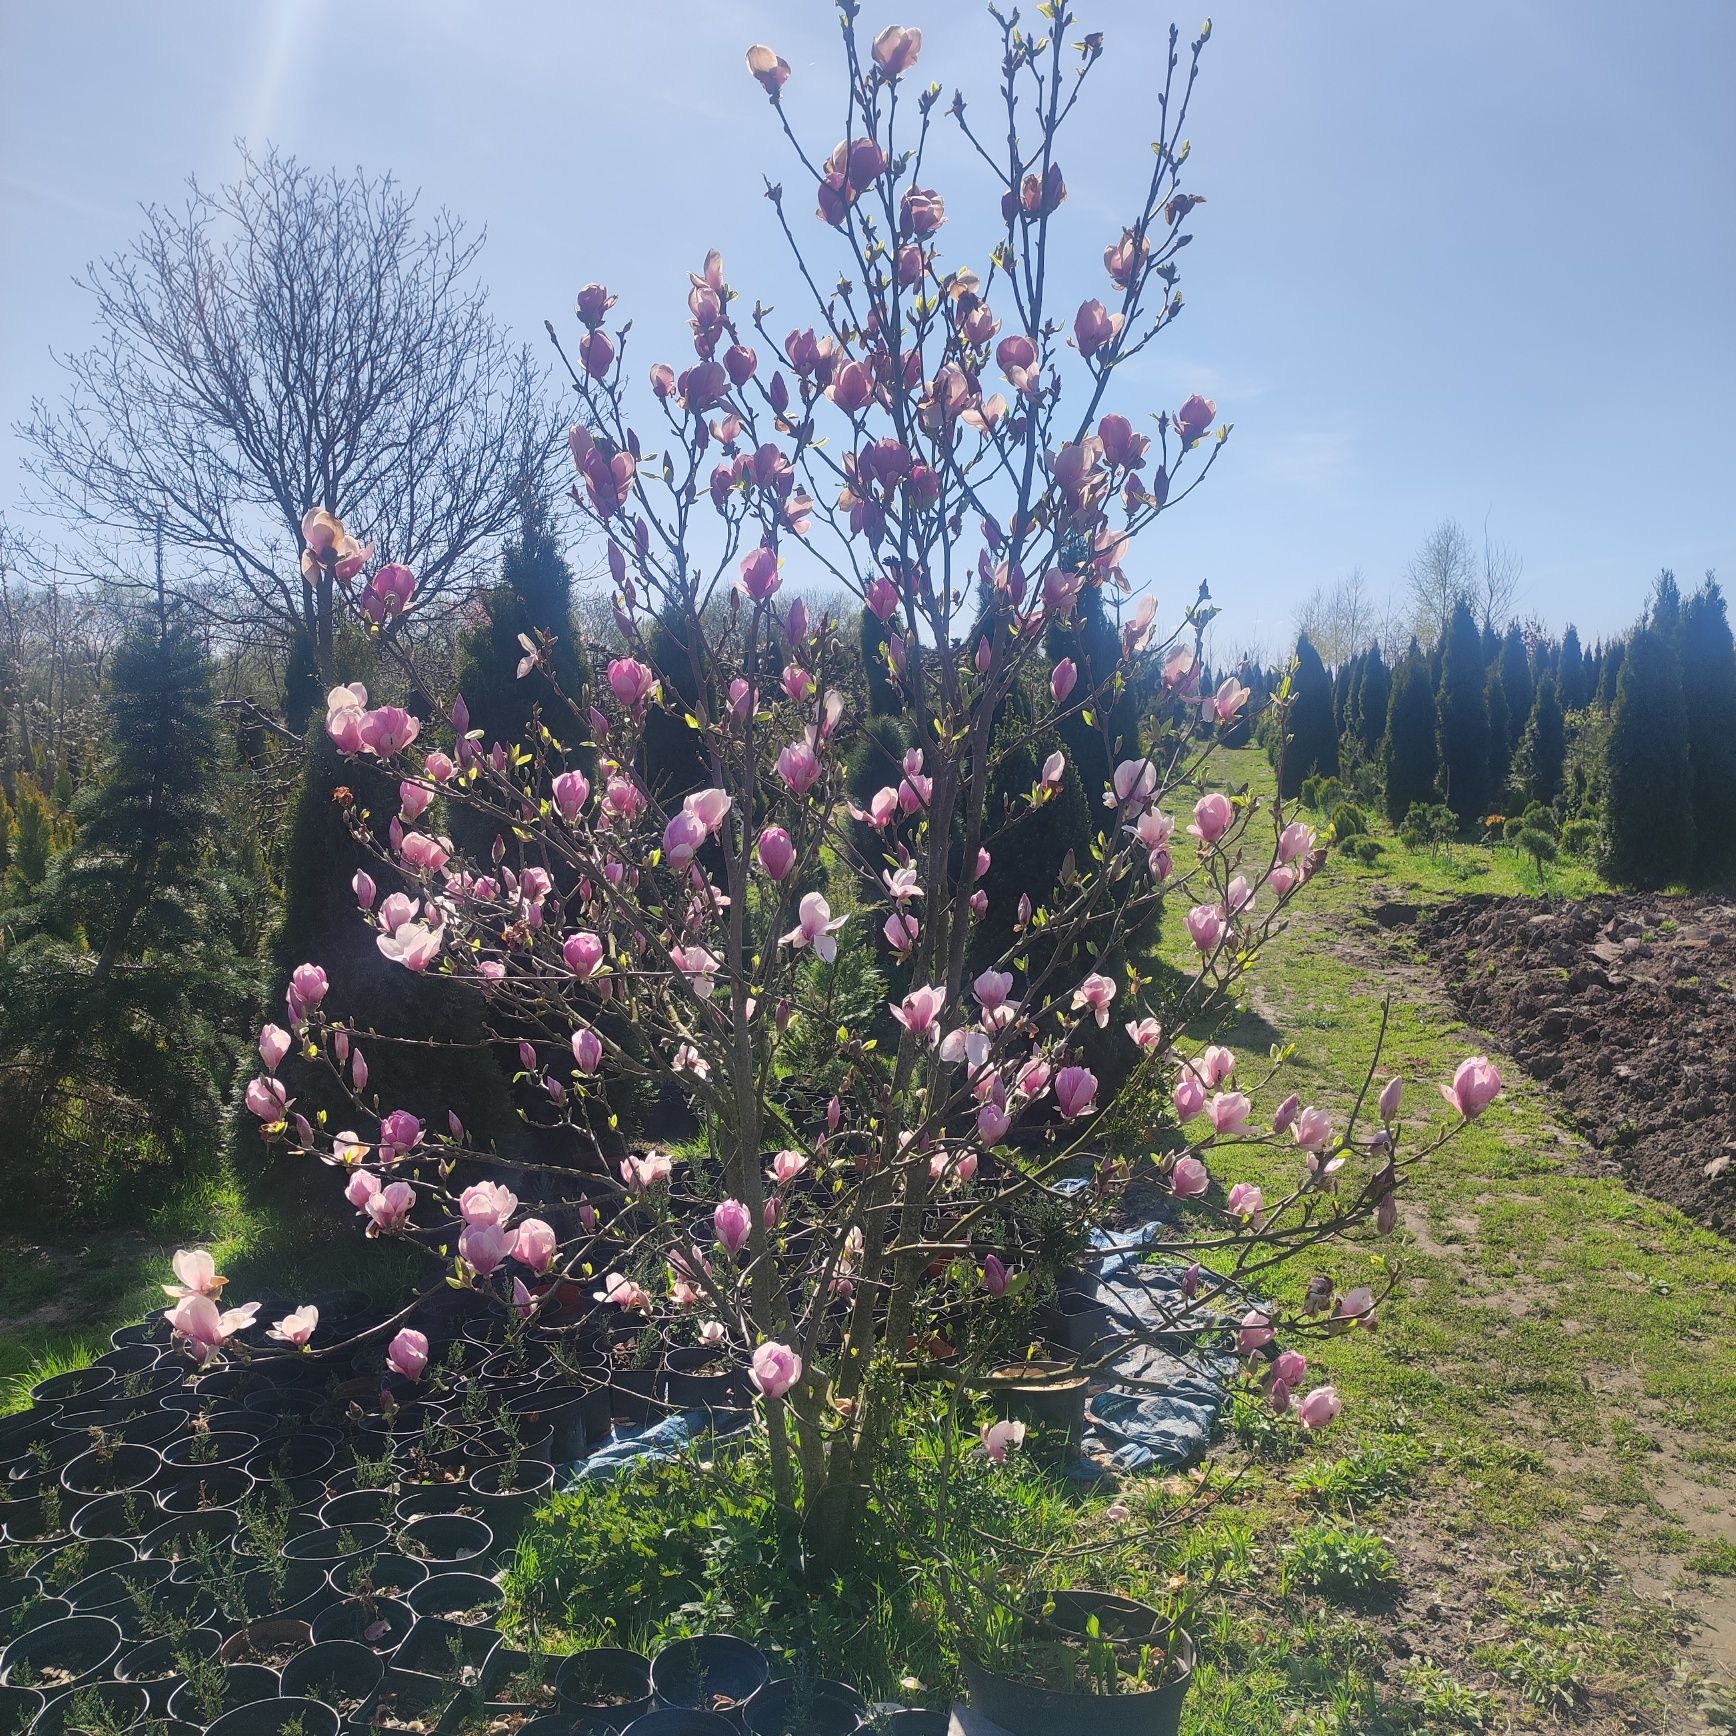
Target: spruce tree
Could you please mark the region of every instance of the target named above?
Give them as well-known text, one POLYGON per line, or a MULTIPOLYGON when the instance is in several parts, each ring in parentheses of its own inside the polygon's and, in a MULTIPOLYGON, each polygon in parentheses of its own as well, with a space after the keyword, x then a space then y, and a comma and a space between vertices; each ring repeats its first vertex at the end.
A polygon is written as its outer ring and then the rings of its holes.
POLYGON ((1468 605, 1461 600, 1455 607, 1446 637, 1437 703, 1438 744, 1446 801, 1462 824, 1480 819, 1488 812, 1490 785, 1490 728, 1480 631, 1468 605))
POLYGON ((1553 806, 1561 792, 1565 758, 1565 724, 1554 674, 1546 672, 1538 681, 1532 710, 1515 760, 1516 778, 1527 805, 1553 806))
POLYGON ((1604 871, 1616 882, 1650 890, 1687 877, 1694 863, 1693 783, 1688 750, 1688 720, 1680 662, 1671 634, 1648 621, 1631 639, 1620 680, 1607 746, 1607 797, 1603 843, 1604 871))
POLYGON ((235 951, 236 891, 220 865, 219 812, 213 794, 224 763, 209 667, 195 634, 162 613, 149 630, 132 632, 114 655, 104 702, 106 747, 98 773, 75 798, 76 841, 52 861, 34 898, 8 916, 14 939, 0 966, 0 1053, 12 1060, 4 1089, 7 1138, 0 1160, 40 1209, 79 1212, 116 1206, 146 1165, 168 1174, 192 1169, 211 1153, 247 985, 235 951))
POLYGON ((1681 663, 1692 784, 1695 831, 1694 874, 1701 881, 1717 880, 1736 872, 1736 654, 1722 590, 1710 574, 1701 588, 1688 597, 1682 608, 1681 663))
POLYGON ((1435 703, 1426 659, 1415 639, 1393 673, 1386 728, 1381 750, 1385 808, 1390 821, 1397 826, 1414 804, 1430 805, 1436 800, 1439 763, 1436 736, 1435 703))
POLYGON ((889 642, 888 629, 873 611, 865 607, 861 612, 859 627, 859 650, 866 685, 869 715, 876 717, 897 717, 903 712, 903 698, 888 666, 886 648, 889 642))
POLYGON ((1618 639, 1611 642, 1604 657, 1597 695, 1597 705, 1606 712, 1614 709, 1620 675, 1628 645, 1626 639, 1618 639))
POLYGON ((1339 771, 1338 734, 1333 717, 1333 682, 1306 631, 1298 636, 1292 688, 1293 698, 1287 722, 1287 738, 1282 757, 1281 796, 1288 801, 1298 796, 1303 782, 1312 775, 1337 776, 1339 771))
POLYGON ((1357 723, 1364 751, 1371 759, 1378 754, 1381 741, 1384 736, 1392 682, 1391 672, 1383 659, 1379 646, 1375 644, 1366 654, 1364 675, 1359 694, 1357 723))
POLYGON ((1489 664, 1485 684, 1485 700, 1489 723, 1490 800, 1497 806, 1504 800, 1511 763, 1511 758, 1508 710, 1500 663, 1498 659, 1489 664))
MULTIPOLYGON (((1075 704, 1060 721, 1057 729, 1068 758, 1070 771, 1087 791, 1108 788, 1115 765, 1128 756, 1138 738, 1141 691, 1132 679, 1118 687, 1110 686, 1092 705, 1075 704)), ((1051 667, 1070 657, 1078 670, 1075 699, 1114 681, 1121 653, 1120 638, 1105 609, 1100 586, 1087 586, 1081 593, 1070 620, 1053 619, 1045 636, 1045 649, 1051 667)), ((1094 836, 1114 823, 1112 812, 1100 806, 1094 814, 1087 803, 1086 817, 1070 840, 1084 862, 1094 836)))
POLYGON ((1523 634, 1516 623, 1510 626, 1503 637, 1500 654, 1503 687, 1508 709, 1510 752, 1516 750, 1531 712, 1534 699, 1534 682, 1523 634))
MULTIPOLYGON (((572 575, 541 499, 531 495, 524 505, 519 532, 503 553, 499 581, 482 599, 484 619, 462 636, 455 682, 485 751, 497 742, 509 748, 528 746, 533 713, 562 745, 561 765, 590 772, 595 757, 582 743, 589 730, 581 708, 589 670, 572 619, 572 575), (546 668, 537 667, 521 680, 516 671, 524 655, 518 636, 554 635, 555 643, 546 668)), ((495 837, 496 826, 453 802, 446 811, 447 828, 465 855, 485 859, 495 837)))
POLYGON ((1588 673, 1576 627, 1569 623, 1562 639, 1557 669, 1557 681, 1560 700, 1565 712, 1583 709, 1591 697, 1588 673))

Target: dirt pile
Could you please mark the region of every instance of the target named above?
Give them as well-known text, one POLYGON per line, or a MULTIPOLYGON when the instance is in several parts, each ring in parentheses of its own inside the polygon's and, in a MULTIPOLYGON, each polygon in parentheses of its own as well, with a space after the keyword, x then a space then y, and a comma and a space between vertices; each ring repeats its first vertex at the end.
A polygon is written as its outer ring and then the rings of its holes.
POLYGON ((1445 978, 1450 995, 1467 1020, 1497 1038, 1536 1077, 1550 1082, 1582 1135, 1615 1163, 1631 1186, 1673 1204, 1726 1235, 1736 1235, 1736 902, 1712 898, 1607 895, 1557 903, 1474 895, 1429 912, 1411 930, 1445 978))

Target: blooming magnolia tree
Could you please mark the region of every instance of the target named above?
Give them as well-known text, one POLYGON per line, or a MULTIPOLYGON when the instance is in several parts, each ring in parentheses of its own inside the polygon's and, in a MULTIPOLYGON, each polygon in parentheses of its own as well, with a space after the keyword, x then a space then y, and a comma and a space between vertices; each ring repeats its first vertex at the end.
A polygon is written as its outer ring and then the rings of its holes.
MULTIPOLYGON (((766 189, 813 306, 795 327, 741 298, 715 251, 690 278, 690 357, 631 364, 629 327, 600 283, 579 292, 573 496, 607 550, 618 638, 605 678, 514 744, 481 740, 455 696, 448 734, 352 686, 331 693, 327 729, 344 752, 397 770, 401 811, 351 816, 379 867, 356 877, 357 918, 402 968, 476 983, 519 1052, 525 1151, 489 1150, 369 1095, 365 1047, 384 1041, 329 1014, 327 972, 309 961, 287 986, 287 1026, 267 1026, 247 1101, 269 1140, 330 1165, 369 1235, 418 1241, 445 1280, 524 1313, 569 1346, 609 1326, 720 1349, 747 1369, 762 1400, 778 1501, 808 1550, 837 1559, 911 1379, 943 1371, 959 1394, 1030 1341, 1028 1312, 1057 1243, 1114 1214, 1129 1176, 1154 1173, 1179 1204, 1169 1252, 1183 1278, 1163 1331, 1170 1342, 1233 1331, 1272 1407, 1322 1427, 1340 1401, 1306 1374, 1309 1337, 1371 1321, 1379 1297, 1318 1282, 1295 1316, 1259 1299, 1280 1261, 1344 1236, 1391 1231, 1404 1170, 1445 1133, 1400 1142, 1400 1082, 1347 1081, 1348 1118, 1282 1096, 1275 1066, 1248 1080, 1228 1048, 1186 1042, 1187 1026, 1220 1007, 1325 857, 1310 828, 1260 800, 1203 788, 1212 747, 1249 698, 1235 681, 1202 687, 1203 596, 1165 629, 1139 579, 1136 540, 1198 485, 1230 431, 1203 396, 1154 415, 1116 398, 1120 374, 1179 315, 1178 266, 1193 207, 1182 130, 1209 26, 1184 55, 1172 30, 1152 153, 1119 231, 1087 237, 1101 280, 1079 305, 1055 306, 1062 245, 1089 225, 1067 207, 1066 130, 1104 46, 1052 6, 1042 36, 1000 17, 1003 86, 991 123, 918 81, 921 31, 894 25, 865 43, 844 0, 848 137, 823 155, 806 147, 783 104, 790 67, 763 45, 746 57, 794 154, 796 189, 766 189), (1080 772, 1055 752, 1030 787, 1007 792, 1001 768, 1063 718, 1100 732, 1109 781, 1089 791, 1097 843, 1019 898, 1007 945, 984 949, 987 868, 1019 826, 1080 772), (865 805, 847 797, 845 756, 882 751, 846 699, 855 610, 873 611, 915 746, 885 758, 865 805), (1125 1088, 1174 1105, 1157 1153, 1107 1151, 1096 1131, 1111 1103, 1080 1051, 1085 1033, 1113 1026, 1137 1063, 1125 1088), (974 267, 944 252, 954 191, 932 185, 933 138, 955 126, 981 166, 995 241, 974 267), (688 1107, 697 1136, 683 1161, 620 1135, 612 1093, 649 1084, 688 1107), (1044 660, 1045 629, 1101 602, 1120 636, 1110 667, 1044 660), (872 948, 895 977, 881 1018, 840 1019, 834 989, 847 952, 872 948), (696 786, 667 795, 646 767, 646 728, 660 717, 690 732, 696 786), (1138 942, 1166 904, 1184 912, 1192 973, 1163 984, 1138 942), (841 1067, 834 1095, 789 1073, 791 1024, 830 1034, 841 1067), (492 861, 457 860, 440 821, 461 804, 498 825, 492 861), (1249 1145, 1294 1151, 1294 1183, 1277 1198, 1237 1174, 1249 1145), (353 1107, 341 1120, 298 1111, 296 1078, 315 1067, 353 1107)), ((306 540, 375 627, 415 608, 414 581, 318 512, 306 540)), ((242 1325, 195 1284, 182 1328, 209 1349, 242 1325)), ((1500 1083, 1474 1059, 1446 1090, 1459 1117, 1476 1116, 1500 1083)), ((420 1376, 429 1344, 408 1325, 388 1352, 399 1375, 420 1376)), ((521 673, 549 669, 550 642, 525 641, 521 673)), ((1018 1430, 999 1423, 981 1445, 1000 1459, 1018 1430)))

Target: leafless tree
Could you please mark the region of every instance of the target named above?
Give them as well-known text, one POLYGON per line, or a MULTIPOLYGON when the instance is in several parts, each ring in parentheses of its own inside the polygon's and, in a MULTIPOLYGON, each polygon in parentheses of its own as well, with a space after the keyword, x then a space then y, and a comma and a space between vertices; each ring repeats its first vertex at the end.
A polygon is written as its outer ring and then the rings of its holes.
POLYGON ((271 149, 258 158, 244 148, 237 180, 212 192, 191 181, 183 208, 147 207, 143 230, 126 250, 89 268, 81 285, 92 297, 98 338, 88 351, 62 359, 71 385, 60 405, 37 401, 22 432, 32 452, 27 463, 54 507, 79 524, 99 547, 149 542, 160 530, 174 558, 171 583, 221 631, 265 623, 281 649, 301 634, 323 676, 331 674, 332 576, 304 585, 299 565, 302 514, 322 505, 419 575, 422 607, 461 600, 487 569, 501 538, 517 524, 524 489, 548 485, 559 432, 536 366, 494 321, 474 272, 483 238, 442 210, 424 225, 410 196, 389 176, 321 174, 271 149))
POLYGON ((1504 631, 1513 617, 1523 570, 1523 559, 1511 545, 1492 539, 1485 522, 1481 558, 1477 576, 1475 603, 1480 625, 1485 633, 1504 631))
POLYGON ((1477 583, 1477 573, 1470 540, 1457 520, 1444 517, 1431 531, 1409 565, 1407 579, 1412 605, 1412 628, 1425 649, 1433 646, 1445 631, 1458 602, 1472 600, 1477 583))
POLYGON ((1296 625, 1298 633, 1306 632, 1325 663, 1336 668, 1366 647, 1374 636, 1378 611, 1363 570, 1356 566, 1329 590, 1316 586, 1297 611, 1296 625))

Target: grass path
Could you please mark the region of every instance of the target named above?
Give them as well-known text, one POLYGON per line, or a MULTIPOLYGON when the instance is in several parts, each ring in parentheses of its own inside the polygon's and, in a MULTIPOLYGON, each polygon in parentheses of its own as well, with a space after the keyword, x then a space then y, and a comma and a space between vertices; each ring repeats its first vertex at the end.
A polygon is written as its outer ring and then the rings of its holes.
MULTIPOLYGON (((1451 859, 1414 855, 1390 841, 1373 867, 1334 862, 1249 979, 1257 999, 1230 1040, 1263 1060, 1273 1035, 1294 1047, 1289 1080, 1306 1100, 1343 1110, 1342 1086, 1367 1064, 1386 994, 1393 997, 1385 1072, 1408 1076, 1407 1111, 1432 1121, 1443 1111, 1434 1087, 1466 1053, 1495 1053, 1510 1088, 1493 1112, 1435 1157, 1405 1190, 1400 1285, 1375 1332, 1329 1340, 1318 1359, 1347 1400, 1340 1436, 1298 1475, 1246 1449, 1257 1470, 1245 1509, 1268 1560, 1248 1584, 1252 1594, 1300 1538, 1288 1593, 1222 1622, 1223 1662, 1240 1664, 1242 1695, 1194 1706, 1196 1736, 1262 1732, 1574 1728, 1591 1731, 1736 1729, 1736 1249, 1673 1211, 1589 1171, 1585 1146, 1562 1124, 1549 1093, 1457 1020, 1432 969, 1372 912, 1391 898, 1422 904, 1467 888, 1516 893, 1532 876, 1509 852, 1462 846, 1451 859), (1397 1566, 1364 1595, 1348 1581, 1382 1536, 1397 1566)), ((1250 751, 1223 756, 1224 784, 1271 790, 1264 757, 1250 751)), ((1246 1164, 1247 1178, 1289 1185, 1284 1162, 1246 1164)))

